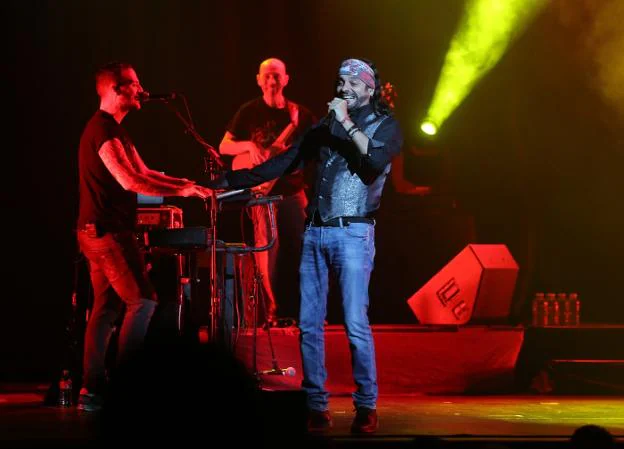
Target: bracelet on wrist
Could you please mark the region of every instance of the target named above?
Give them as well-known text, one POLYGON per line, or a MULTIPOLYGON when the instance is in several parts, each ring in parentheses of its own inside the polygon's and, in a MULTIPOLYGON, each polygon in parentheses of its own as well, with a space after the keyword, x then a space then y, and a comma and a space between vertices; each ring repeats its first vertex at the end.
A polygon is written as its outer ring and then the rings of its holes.
POLYGON ((355 125, 353 125, 347 132, 348 135, 351 140, 352 138, 353 140, 354 134, 361 130, 355 125))

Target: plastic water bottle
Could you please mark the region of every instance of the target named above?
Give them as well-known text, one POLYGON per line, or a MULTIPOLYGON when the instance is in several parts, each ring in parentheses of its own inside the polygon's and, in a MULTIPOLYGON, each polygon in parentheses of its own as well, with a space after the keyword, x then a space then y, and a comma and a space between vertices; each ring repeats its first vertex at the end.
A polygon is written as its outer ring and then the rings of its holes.
POLYGON ((566 293, 558 293, 556 297, 557 307, 556 306, 557 318, 557 325, 565 325, 565 307, 568 299, 566 293))
POLYGON ((568 299, 571 304, 571 325, 576 326, 580 326, 580 314, 581 304, 578 293, 570 293, 568 299))
POLYGON ((545 327, 549 325, 549 315, 550 305, 547 297, 545 294, 545 297, 541 305, 541 311, 540 315, 541 317, 541 321, 540 326, 545 327))
POLYGON ((545 326, 559 326, 559 309, 555 293, 546 293, 546 301, 547 305, 545 308, 545 313, 547 314, 547 318, 545 321, 545 326))
POLYGON ((568 326, 572 325, 573 321, 573 306, 574 308, 572 295, 565 297, 562 303, 562 311, 561 315, 562 319, 561 324, 564 326, 568 326))
POLYGON ((73 389, 72 381, 69 370, 63 370, 61 378, 59 382, 59 387, 58 406, 63 407, 70 407, 72 404, 72 387, 73 389))
POLYGON ((534 294, 534 298, 532 304, 532 325, 535 327, 543 326, 543 319, 544 321, 543 313, 543 309, 545 298, 544 293, 539 292, 534 294))

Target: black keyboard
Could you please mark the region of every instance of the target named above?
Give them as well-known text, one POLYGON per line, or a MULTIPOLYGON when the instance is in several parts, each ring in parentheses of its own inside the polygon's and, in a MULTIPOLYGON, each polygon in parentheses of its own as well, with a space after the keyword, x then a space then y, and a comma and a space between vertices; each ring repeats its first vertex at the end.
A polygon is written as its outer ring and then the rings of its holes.
MULTIPOLYGON (((211 247, 212 238, 209 228, 200 226, 189 227, 170 229, 158 229, 150 230, 145 232, 145 246, 153 248, 158 248, 176 250, 205 250, 211 247)), ((224 244, 223 242, 218 240, 217 243, 218 247, 224 244)))

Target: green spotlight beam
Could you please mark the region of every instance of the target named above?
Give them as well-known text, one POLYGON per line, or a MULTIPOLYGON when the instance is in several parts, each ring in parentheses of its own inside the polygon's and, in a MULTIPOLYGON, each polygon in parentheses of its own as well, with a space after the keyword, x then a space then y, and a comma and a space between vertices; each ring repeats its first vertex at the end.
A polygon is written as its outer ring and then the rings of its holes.
POLYGON ((459 27, 450 45, 432 101, 427 114, 427 120, 435 123, 438 129, 469 93, 473 87, 500 59, 509 45, 526 27, 529 22, 547 2, 547 0, 468 0, 466 4, 464 14, 459 27))

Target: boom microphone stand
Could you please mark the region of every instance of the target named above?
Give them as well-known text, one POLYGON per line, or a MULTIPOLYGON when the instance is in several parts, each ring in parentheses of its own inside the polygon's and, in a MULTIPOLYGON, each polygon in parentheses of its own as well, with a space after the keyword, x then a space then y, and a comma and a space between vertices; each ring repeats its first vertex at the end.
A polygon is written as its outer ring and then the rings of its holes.
MULTIPOLYGON (((209 204, 205 204, 206 209, 209 213, 209 227, 211 236, 210 255, 210 290, 211 294, 210 303, 210 332, 209 336, 211 341, 215 341, 217 337, 217 324, 221 301, 220 292, 217 285, 217 259, 216 255, 217 245, 217 202, 215 198, 211 198, 209 204)), ((204 171, 209 177, 211 181, 216 179, 224 168, 225 165, 220 156, 213 146, 207 143, 196 130, 192 120, 186 97, 182 94, 176 94, 174 98, 179 96, 183 100, 188 117, 188 119, 184 117, 178 110, 169 105, 169 101, 164 100, 165 104, 175 113, 178 118, 185 126, 185 133, 191 135, 206 151, 206 155, 203 156, 204 164, 204 171)))

